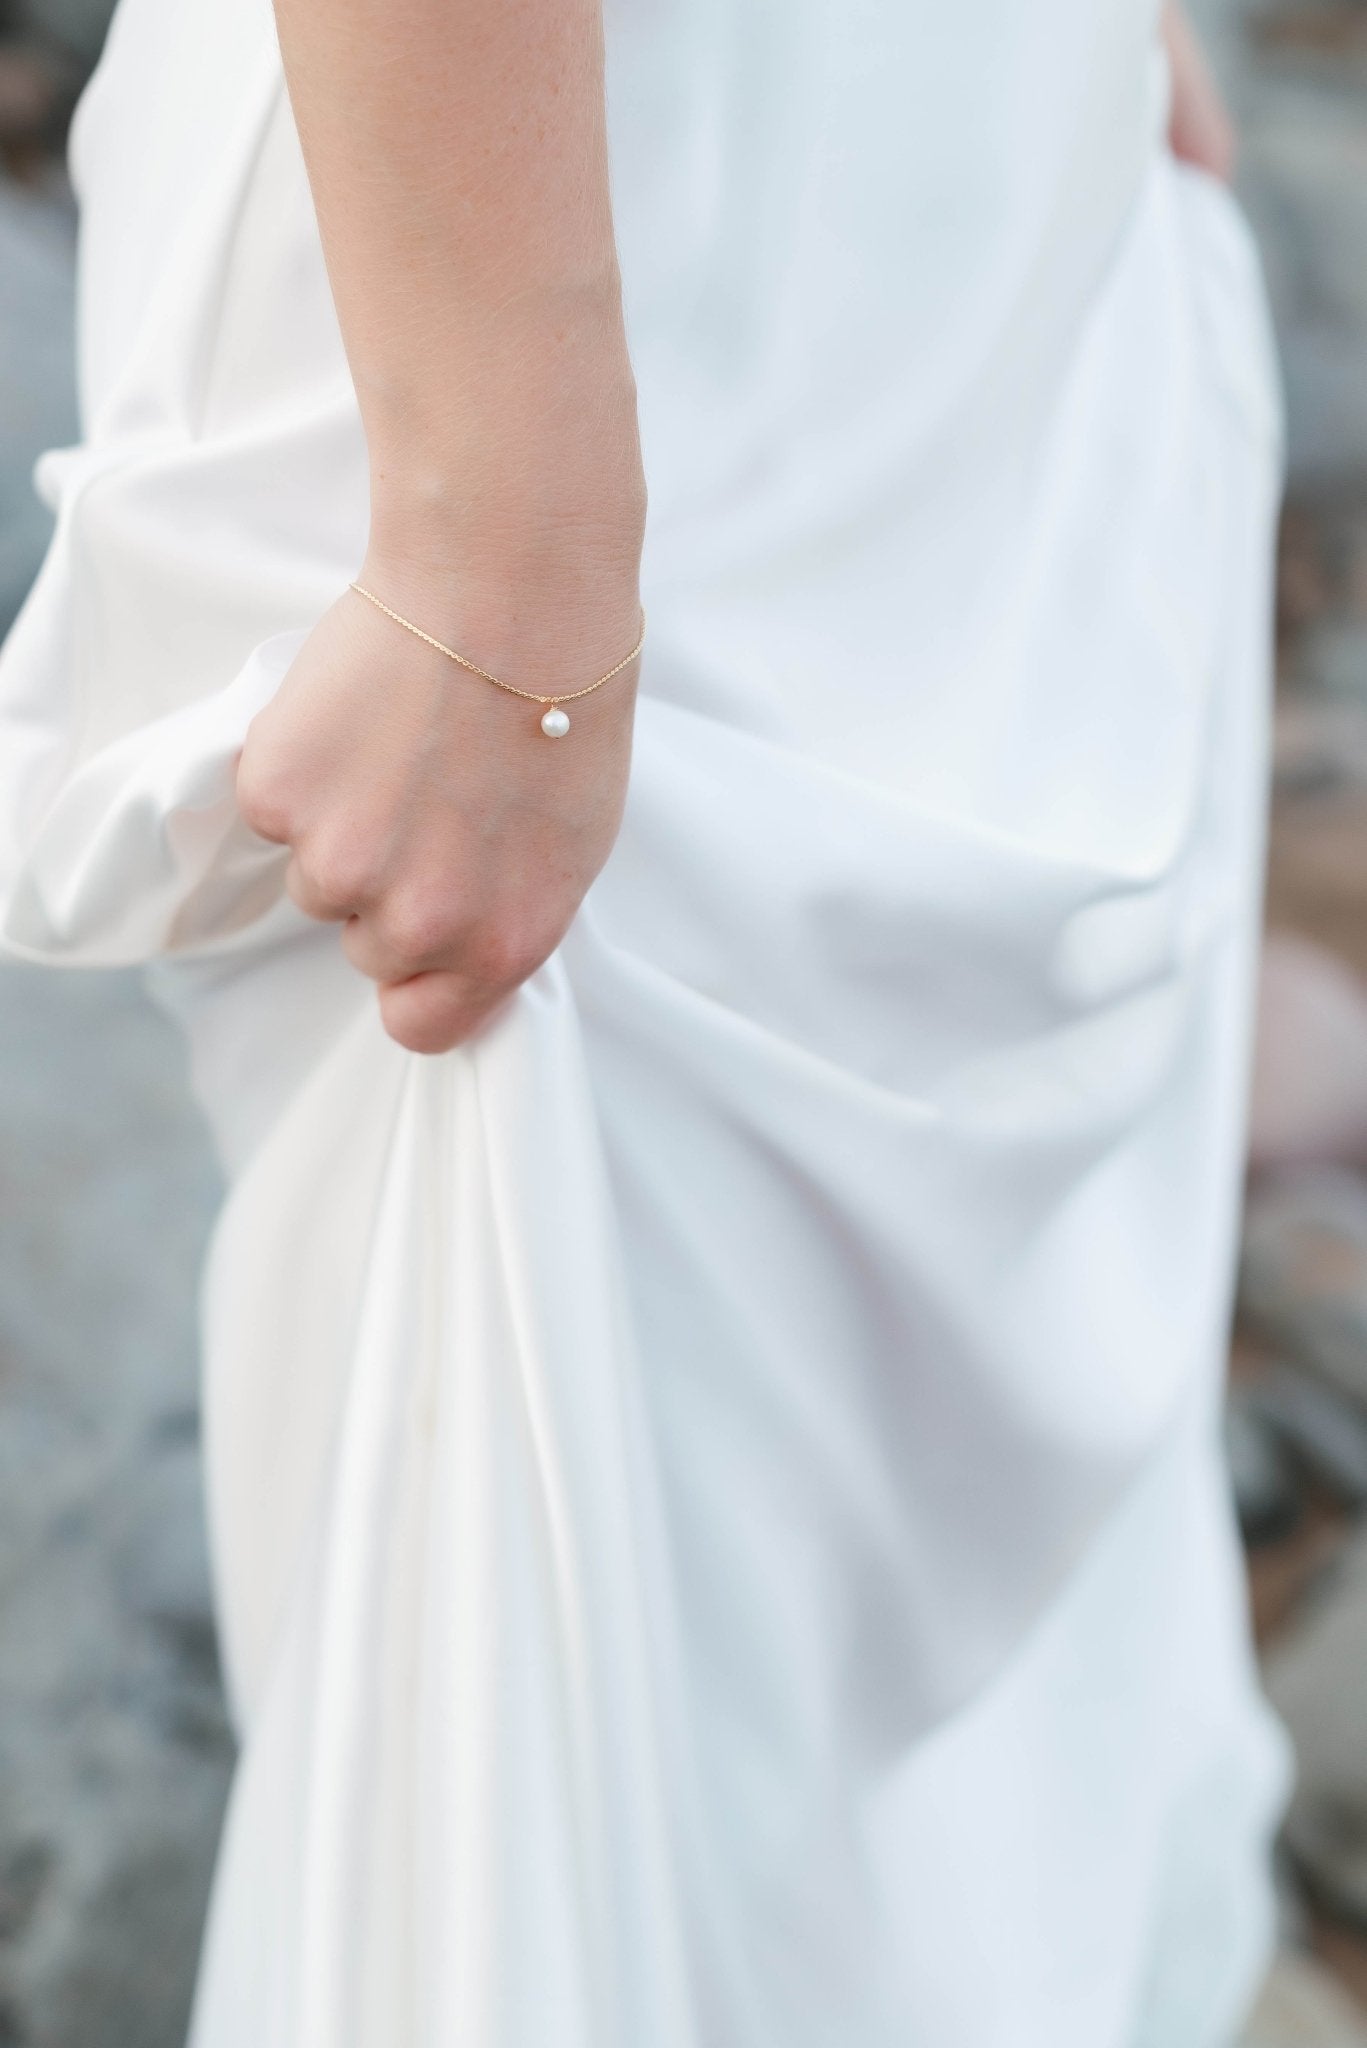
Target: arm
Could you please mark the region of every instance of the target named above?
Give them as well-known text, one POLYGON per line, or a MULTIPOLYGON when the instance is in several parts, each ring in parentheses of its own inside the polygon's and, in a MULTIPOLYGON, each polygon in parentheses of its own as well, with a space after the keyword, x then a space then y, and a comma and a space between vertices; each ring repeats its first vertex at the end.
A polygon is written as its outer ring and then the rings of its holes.
MULTIPOLYGON (((611 222, 604 115, 600 0, 276 0, 282 52, 369 451, 372 485, 370 545, 358 579, 431 634, 522 688, 572 690, 606 670, 636 641, 644 492, 611 222)), ((439 1051, 468 1035, 557 945, 617 833, 629 760, 634 668, 576 706, 571 736, 547 742, 531 707, 455 667, 349 592, 316 627, 273 703, 251 726, 239 771, 239 800, 251 825, 293 849, 286 886, 309 914, 342 922, 348 956, 377 983, 385 1027, 414 1050, 439 1051)))
POLYGON ((1172 77, 1172 102, 1169 129, 1169 142, 1174 153, 1226 182, 1234 172, 1235 139, 1231 121, 1199 41, 1183 6, 1168 4, 1163 11, 1163 32, 1172 77))

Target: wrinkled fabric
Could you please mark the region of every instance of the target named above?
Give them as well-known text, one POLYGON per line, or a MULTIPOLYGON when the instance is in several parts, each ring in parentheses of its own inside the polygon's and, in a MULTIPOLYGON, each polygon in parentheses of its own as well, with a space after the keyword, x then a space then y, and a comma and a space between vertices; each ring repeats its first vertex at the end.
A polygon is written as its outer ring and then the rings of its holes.
POLYGON ((192 2048, 1222 2048, 1268 1936, 1264 1851, 1284 1766, 1254 1689, 1214 1424, 1236 1205, 1261 839, 1269 545, 1279 434, 1255 259, 1228 195, 1167 159, 1152 8, 1133 0, 954 10, 888 1, 661 0, 609 12, 612 167, 652 503, 637 749, 622 838, 561 949, 473 1044, 423 1060, 383 1036, 370 989, 282 894, 282 858, 237 817, 232 768, 247 725, 362 555, 368 508, 365 454, 265 0, 123 0, 72 141, 80 198, 83 440, 38 467, 58 527, 45 568, 0 660, 2 943, 15 955, 82 965, 142 962, 189 1034, 196 1081, 232 1179, 205 1286, 206 1458, 222 1644, 243 1745, 201 1967, 192 2048))

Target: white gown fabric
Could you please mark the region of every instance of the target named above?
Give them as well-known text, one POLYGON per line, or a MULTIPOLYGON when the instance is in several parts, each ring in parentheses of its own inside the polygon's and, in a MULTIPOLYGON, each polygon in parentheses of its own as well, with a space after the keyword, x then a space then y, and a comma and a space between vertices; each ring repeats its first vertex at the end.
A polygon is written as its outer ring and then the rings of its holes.
POLYGON ((610 105, 619 230, 653 504, 643 591, 652 624, 622 841, 561 951, 475 1045, 426 1061, 387 1041, 331 930, 307 925, 281 895, 281 859, 235 817, 231 769, 247 723, 361 557, 368 508, 363 447, 265 0, 124 0, 78 121, 84 442, 39 464, 57 536, 0 667, 4 944, 26 958, 147 964, 191 1035, 196 1078, 233 1178, 206 1285, 206 1453, 225 1660, 244 1743, 200 1972, 195 2048, 1224 2048, 1269 1931, 1264 1851, 1285 1768, 1253 1683, 1214 1420, 1236 1201, 1261 833, 1269 537, 1279 424, 1255 260, 1230 199, 1168 158, 1152 0, 622 0, 609 12, 610 105))

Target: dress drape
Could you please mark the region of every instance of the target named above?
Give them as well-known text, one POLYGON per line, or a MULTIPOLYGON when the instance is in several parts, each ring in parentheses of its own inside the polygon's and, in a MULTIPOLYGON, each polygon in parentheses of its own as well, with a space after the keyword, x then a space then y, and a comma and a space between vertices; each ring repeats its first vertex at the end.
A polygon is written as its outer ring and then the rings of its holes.
POLYGON ((1255 1693, 1216 1426, 1239 1170, 1262 830, 1269 552, 1280 434, 1256 259, 1229 195, 1165 153, 1163 68, 1149 0, 987 0, 967 11, 918 0, 655 0, 608 11, 610 116, 618 227, 652 506, 637 748, 622 838, 562 948, 474 1044, 423 1060, 383 1036, 369 988, 282 894, 282 857, 236 817, 232 767, 248 722, 361 557, 368 515, 364 449, 266 0, 125 0, 77 119, 83 439, 38 467, 58 527, 44 570, 0 660, 0 937, 13 953, 80 965, 141 961, 189 1033, 196 1081, 232 1179, 205 1286, 206 1464, 222 1646, 243 1745, 201 1966, 192 2048, 1226 2048, 1268 1938, 1265 1845, 1285 1776, 1281 1745, 1255 1693))

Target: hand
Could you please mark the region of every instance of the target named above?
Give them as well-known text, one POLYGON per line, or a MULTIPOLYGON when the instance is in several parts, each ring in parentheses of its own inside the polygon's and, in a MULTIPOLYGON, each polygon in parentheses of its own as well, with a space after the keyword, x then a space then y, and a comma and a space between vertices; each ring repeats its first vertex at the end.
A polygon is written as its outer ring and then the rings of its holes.
MULTIPOLYGON (((415 1052, 444 1052, 473 1033, 556 948, 616 838, 628 780, 636 665, 570 708, 572 731, 552 741, 539 730, 540 708, 464 671, 348 590, 311 633, 273 701, 251 724, 238 770, 238 800, 255 831, 292 849, 286 888, 307 915, 340 923, 347 957, 378 985, 382 1020, 391 1037, 415 1052)), ((609 667, 637 638, 636 556, 630 544, 600 573, 573 570, 574 598, 545 577, 518 606, 452 601, 449 581, 387 559, 368 559, 358 579, 423 628, 522 688, 578 687, 609 667)))
POLYGON ((1172 102, 1169 125, 1169 143, 1175 155, 1227 183, 1233 174, 1236 152, 1235 129, 1195 32, 1183 8, 1174 4, 1164 8, 1163 33, 1169 60, 1172 84, 1172 102))

